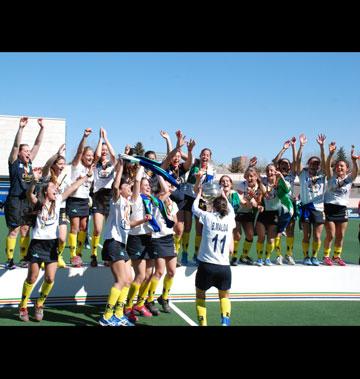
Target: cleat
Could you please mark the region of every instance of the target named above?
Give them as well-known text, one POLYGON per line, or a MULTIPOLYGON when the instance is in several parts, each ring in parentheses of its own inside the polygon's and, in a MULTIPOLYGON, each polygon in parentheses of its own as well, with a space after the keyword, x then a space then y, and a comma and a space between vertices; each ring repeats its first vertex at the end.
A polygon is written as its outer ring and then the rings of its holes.
POLYGON ((222 316, 221 319, 221 326, 230 326, 230 318, 228 317, 222 316))
POLYGON ((23 259, 22 258, 18 264, 19 267, 24 268, 28 268, 28 262, 23 259))
POLYGON ((181 263, 183 266, 187 266, 188 264, 188 253, 184 251, 182 253, 181 263))
POLYGON ((105 319, 104 316, 99 320, 99 324, 102 326, 114 326, 113 323, 113 319, 114 315, 108 319, 105 319))
POLYGON ((289 264, 290 265, 295 265, 295 262, 292 256, 286 255, 285 255, 284 259, 285 263, 289 264))
POLYGON ((312 265, 317 266, 321 265, 320 264, 319 259, 318 261, 317 257, 311 257, 311 261, 312 265))
POLYGON ((197 255, 195 255, 193 256, 192 265, 194 266, 198 266, 199 264, 199 260, 197 259, 197 255))
POLYGON ((16 266, 13 260, 14 259, 9 259, 5 265, 5 269, 10 270, 12 270, 16 268, 16 266))
POLYGON ((28 322, 29 321, 29 317, 27 308, 20 308, 19 311, 19 316, 20 320, 24 322, 28 322))
POLYGON ((82 266, 82 260, 80 256, 75 256, 70 259, 70 260, 72 267, 79 268, 83 267, 82 266))
POLYGON ((331 257, 326 256, 328 257, 324 257, 323 260, 323 265, 332 266, 333 264, 330 258, 331 257))
POLYGON ((92 267, 96 267, 98 266, 97 257, 94 255, 92 255, 91 258, 90 266, 92 267))
POLYGON ((256 265, 260 267, 263 266, 264 263, 262 258, 261 258, 257 259, 257 260, 255 264, 256 265))
POLYGON ((147 302, 145 302, 145 307, 151 312, 153 316, 158 316, 160 313, 159 309, 155 306, 155 302, 154 301, 150 302, 145 301, 147 302))
POLYGON ((43 308, 44 310, 43 306, 39 306, 35 305, 35 309, 34 314, 35 320, 39 322, 42 321, 43 317, 43 308))
POLYGON ((144 306, 146 305, 141 306, 135 305, 133 307, 133 312, 137 312, 140 316, 147 317, 152 317, 152 313, 144 306))
POLYGON ((283 265, 283 258, 281 255, 277 257, 275 261, 276 264, 279 265, 283 265))
POLYGON ((238 265, 237 260, 237 258, 236 257, 232 257, 230 263, 231 266, 237 266, 238 265))
POLYGON ((110 267, 110 262, 109 261, 105 261, 103 262, 105 267, 110 267))
POLYGON ((130 322, 134 323, 138 321, 138 318, 133 311, 132 308, 125 308, 124 310, 124 314, 128 319, 130 322))
POLYGON ((60 268, 64 268, 68 267, 66 265, 66 263, 61 255, 59 255, 58 258, 58 262, 57 267, 60 268))
POLYGON ((241 263, 249 265, 253 265, 254 264, 252 259, 248 256, 244 256, 242 255, 239 260, 241 263))
POLYGON ((271 258, 266 258, 264 264, 266 266, 272 266, 273 265, 270 259, 271 258))
POLYGON ((120 317, 122 318, 117 318, 114 314, 111 319, 113 324, 112 326, 135 326, 135 324, 129 321, 129 319, 125 316, 120 317))
POLYGON ((336 257, 335 259, 335 257, 331 260, 338 265, 342 266, 346 266, 346 264, 340 257, 336 257))
POLYGON ((163 298, 161 295, 157 300, 160 305, 162 306, 163 310, 163 312, 167 313, 171 313, 171 309, 169 305, 169 300, 167 299, 163 299, 163 298))
POLYGON ((309 258, 308 256, 304 258, 303 263, 305 265, 311 266, 312 264, 312 260, 311 262, 310 256, 309 258))

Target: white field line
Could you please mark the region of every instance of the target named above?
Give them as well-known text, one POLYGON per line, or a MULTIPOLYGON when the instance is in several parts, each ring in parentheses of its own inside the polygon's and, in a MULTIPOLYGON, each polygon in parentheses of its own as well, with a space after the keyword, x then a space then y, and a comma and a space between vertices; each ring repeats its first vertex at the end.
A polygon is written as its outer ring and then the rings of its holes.
POLYGON ((172 309, 182 318, 191 326, 198 326, 195 322, 182 311, 176 306, 171 302, 170 304, 169 304, 172 309))

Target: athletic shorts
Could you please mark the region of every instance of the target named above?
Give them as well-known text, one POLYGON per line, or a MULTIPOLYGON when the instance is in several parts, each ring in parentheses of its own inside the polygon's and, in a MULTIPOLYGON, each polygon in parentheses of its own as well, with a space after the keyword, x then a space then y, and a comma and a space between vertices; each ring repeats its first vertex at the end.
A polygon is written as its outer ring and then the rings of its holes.
POLYGON ((170 199, 173 201, 177 204, 179 211, 182 210, 185 206, 186 202, 185 197, 186 195, 178 189, 177 189, 171 194, 170 199))
POLYGON ((126 245, 113 239, 106 239, 103 245, 102 252, 102 260, 104 261, 115 262, 120 260, 124 260, 125 262, 129 260, 129 257, 126 251, 126 245))
POLYGON ((226 291, 231 288, 231 283, 232 279, 230 265, 220 265, 202 262, 203 261, 199 261, 199 265, 197 271, 195 279, 195 287, 206 292, 210 287, 214 287, 219 290, 226 291))
POLYGON ((292 218, 291 214, 288 212, 282 214, 278 217, 277 232, 280 233, 284 232, 287 227, 289 224, 292 218))
POLYGON ((70 219, 74 217, 85 217, 89 216, 89 199, 87 198, 81 198, 69 197, 66 202, 66 213, 67 215, 70 219))
POLYGON ((255 219, 255 214, 252 212, 243 212, 245 213, 240 213, 236 214, 235 220, 240 223, 249 222, 253 223, 255 219))
POLYGON ((107 217, 109 214, 110 201, 112 196, 112 189, 107 189, 103 188, 93 194, 93 198, 92 213, 98 213, 102 214, 107 217))
POLYGON ((152 238, 152 242, 153 252, 155 259, 157 258, 176 257, 177 255, 175 251, 175 246, 173 237, 173 234, 168 235, 160 238, 152 238))
POLYGON ((192 197, 187 195, 184 195, 184 205, 182 210, 190 212, 192 212, 192 206, 194 202, 195 198, 192 197))
POLYGON ((41 264, 43 262, 47 263, 58 262, 58 239, 46 240, 36 239, 32 239, 29 246, 27 254, 25 260, 31 263, 37 263, 41 264))
POLYGON ((331 221, 337 223, 349 222, 348 221, 348 214, 347 207, 345 206, 328 203, 324 203, 324 209, 325 217, 326 221, 331 221))
POLYGON ((312 209, 308 209, 308 213, 309 213, 307 217, 305 217, 304 212, 304 207, 300 208, 302 209, 301 214, 300 221, 304 223, 317 224, 324 224, 325 222, 325 213, 322 211, 312 209))
POLYGON ((60 209, 59 218, 59 225, 67 225, 68 223, 68 219, 66 213, 66 208, 62 208, 60 209))
POLYGON ((5 203, 4 210, 6 223, 8 228, 15 228, 19 226, 25 225, 34 226, 36 219, 36 214, 33 214, 33 205, 29 202, 27 198, 22 198, 15 196, 8 196, 5 203))
POLYGON ((126 250, 131 260, 143 259, 147 260, 150 259, 154 259, 153 248, 152 243, 152 239, 150 234, 135 235, 128 235, 126 250))
POLYGON ((257 221, 257 222, 261 222, 264 225, 278 225, 279 219, 278 211, 264 211, 260 213, 259 214, 257 221))

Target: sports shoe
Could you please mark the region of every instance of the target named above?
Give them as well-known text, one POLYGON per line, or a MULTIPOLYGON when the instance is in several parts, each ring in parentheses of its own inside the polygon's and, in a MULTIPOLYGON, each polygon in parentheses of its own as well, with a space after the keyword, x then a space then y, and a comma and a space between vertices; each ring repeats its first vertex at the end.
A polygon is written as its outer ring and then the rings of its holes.
POLYGON ((135 305, 133 307, 133 312, 138 312, 139 314, 140 315, 144 317, 152 317, 152 313, 144 306, 146 305, 141 306, 135 305))
POLYGON ((145 307, 151 312, 153 316, 158 316, 160 313, 159 309, 155 306, 155 302, 154 301, 150 302, 145 301, 147 302, 145 302, 145 307))
POLYGON ((110 262, 108 261, 104 261, 104 266, 106 267, 110 267, 110 262))
POLYGON ((221 326, 230 326, 230 318, 225 316, 222 316, 221 319, 221 326))
POLYGON ((194 255, 193 257, 193 261, 192 262, 193 266, 198 266, 199 264, 199 262, 197 258, 197 255, 194 255))
POLYGON ((9 259, 5 265, 5 269, 10 270, 12 270, 16 268, 16 266, 13 260, 14 259, 9 259))
POLYGON ((105 319, 104 316, 101 317, 99 321, 99 324, 102 326, 114 326, 113 323, 113 319, 114 315, 109 318, 110 319, 105 319))
POLYGON ((253 260, 248 256, 242 256, 244 255, 240 256, 239 261, 244 264, 251 265, 253 265, 253 260))
POLYGON ((280 255, 279 257, 278 255, 275 261, 276 264, 279 265, 283 265, 283 257, 280 255))
POLYGON ((43 308, 44 310, 43 306, 39 306, 35 305, 34 316, 36 321, 40 322, 43 318, 43 308))
POLYGON ((19 317, 21 321, 27 322, 29 321, 29 317, 27 308, 20 308, 19 311, 19 317))
POLYGON ((273 265, 270 259, 271 258, 266 258, 264 264, 265 266, 269 266, 273 265))
POLYGON ((28 262, 23 259, 22 258, 18 264, 19 267, 24 268, 28 268, 28 262))
POLYGON ((290 265, 295 265, 295 262, 292 256, 286 255, 285 255, 284 259, 285 263, 289 264, 290 265))
POLYGON ((321 265, 320 264, 319 259, 318 261, 317 257, 311 257, 311 261, 312 265, 317 266, 321 265))
POLYGON ((176 265, 176 269, 177 268, 182 266, 181 262, 177 261, 176 265))
POLYGON ((80 256, 75 256, 70 259, 70 260, 72 267, 79 268, 83 267, 82 266, 82 260, 80 256))
POLYGON ((65 262, 63 257, 60 254, 58 257, 58 262, 57 267, 60 268, 65 268, 66 266, 66 262, 65 262))
POLYGON ((92 267, 96 267, 98 266, 97 257, 94 255, 92 255, 91 258, 90 266, 92 267))
POLYGON ((335 257, 331 260, 338 265, 342 266, 346 266, 346 264, 340 257, 336 257, 335 259, 335 257))
POLYGON ((261 265, 262 267, 264 263, 262 258, 261 258, 257 259, 257 260, 255 264, 256 265, 260 267, 261 265))
POLYGON ((169 305, 169 300, 166 299, 166 300, 161 296, 157 299, 158 303, 162 306, 164 312, 167 313, 171 313, 171 309, 169 305))
POLYGON ((312 265, 312 260, 311 262, 310 256, 309 258, 308 256, 304 258, 303 263, 305 265, 310 265, 308 266, 312 265))
POLYGON ((184 251, 182 253, 181 263, 183 266, 187 266, 188 264, 188 253, 184 251))
POLYGON ((134 326, 136 325, 131 322, 129 320, 126 316, 121 316, 123 317, 119 318, 114 315, 113 315, 111 319, 112 321, 112 325, 110 326, 134 326))
POLYGON ((237 266, 238 265, 237 260, 237 258, 236 257, 232 257, 230 263, 231 266, 237 266))
POLYGON ((124 314, 128 319, 130 322, 134 323, 138 321, 138 318, 133 311, 132 308, 124 308, 124 314))
POLYGON ((323 264, 328 266, 332 266, 333 264, 329 256, 327 256, 323 258, 323 264))

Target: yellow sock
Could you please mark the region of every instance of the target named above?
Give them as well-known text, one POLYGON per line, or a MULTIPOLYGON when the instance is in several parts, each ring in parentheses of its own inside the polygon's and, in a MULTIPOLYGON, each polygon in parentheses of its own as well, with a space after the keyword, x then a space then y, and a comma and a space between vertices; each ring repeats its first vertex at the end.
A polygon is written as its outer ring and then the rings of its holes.
POLYGON ((303 252, 304 257, 307 257, 309 254, 309 242, 302 242, 302 246, 303 252))
POLYGON ((127 308, 131 308, 133 305, 134 300, 139 291, 140 287, 140 284, 133 282, 130 287, 127 300, 126 307, 127 308))
POLYGON ((258 259, 262 259, 263 251, 263 246, 264 244, 260 242, 257 242, 256 247, 257 255, 258 259))
POLYGON ((24 259, 25 255, 26 257, 27 252, 30 242, 30 236, 26 236, 24 237, 20 236, 20 255, 21 259, 24 259))
POLYGON ((317 242, 313 241, 312 248, 312 255, 313 257, 317 257, 319 250, 320 252, 321 242, 317 242))
POLYGON ((129 287, 123 287, 121 291, 120 295, 116 303, 115 309, 115 313, 116 317, 120 318, 123 316, 124 312, 124 306, 128 295, 129 289, 129 287))
POLYGON ((16 238, 12 238, 8 236, 6 239, 6 253, 7 259, 13 259, 14 255, 14 251, 16 246, 16 238))
POLYGON ((169 295, 169 293, 173 283, 174 277, 171 277, 166 274, 163 283, 163 287, 162 298, 165 300, 167 300, 169 295))
POLYGON ((58 250, 58 254, 59 256, 63 254, 66 244, 66 242, 64 241, 60 242, 59 243, 58 250))
POLYGON ((233 257, 237 257, 238 247, 239 247, 240 241, 234 240, 234 248, 233 257))
POLYGON ((195 254, 197 257, 199 249, 200 248, 201 240, 202 236, 200 235, 196 235, 195 238, 195 254))
POLYGON ((173 238, 174 240, 175 250, 176 254, 178 254, 180 250, 181 244, 181 239, 178 235, 174 234, 173 238))
POLYGON ((221 298, 220 301, 220 308, 221 316, 224 317, 230 317, 231 311, 231 303, 229 298, 221 298))
POLYGON ((77 256, 81 256, 82 254, 82 252, 86 238, 86 231, 79 231, 77 238, 77 243, 76 254, 77 256))
POLYGON ((37 300, 36 304, 39 306, 43 306, 44 303, 52 288, 53 288, 54 282, 49 283, 45 281, 44 281, 41 288, 40 292, 40 296, 37 300))
POLYGON ((110 319, 112 316, 113 315, 115 306, 120 296, 121 292, 122 291, 113 286, 110 290, 107 302, 105 309, 104 315, 103 315, 106 320, 110 319))
POLYGON ((184 232, 181 241, 182 239, 182 247, 183 251, 188 252, 189 245, 190 233, 186 232, 184 232))
POLYGON ((324 246, 324 257, 329 257, 330 256, 331 248, 332 247, 326 248, 324 246))
POLYGON ((154 301, 154 297, 159 280, 157 277, 153 276, 151 279, 149 289, 149 295, 147 299, 148 302, 150 302, 154 301))
POLYGON ((68 243, 70 251, 70 258, 72 258, 76 256, 77 237, 77 234, 73 233, 69 233, 68 239, 68 243))
POLYGON ((98 245, 100 241, 100 236, 97 236, 93 235, 92 237, 92 241, 91 254, 92 256, 96 256, 97 258, 97 251, 98 245))
POLYGON ((246 239, 245 239, 243 247, 242 255, 245 257, 247 257, 249 254, 249 252, 251 248, 253 241, 249 241, 246 239))
POLYGON ((266 245, 266 259, 270 259, 272 251, 274 250, 275 243, 273 242, 271 243, 267 242, 266 245))
POLYGON ((149 289, 151 283, 151 279, 150 281, 144 281, 141 285, 139 289, 138 299, 137 300, 136 305, 140 307, 144 305, 145 303, 146 298, 148 297, 149 289))
POLYGON ((201 299, 197 298, 196 301, 196 309, 199 326, 207 326, 206 308, 205 303, 205 299, 201 299))
POLYGON ((279 236, 278 235, 275 239, 275 245, 274 245, 277 256, 281 256, 281 237, 279 236))
POLYGON ((334 258, 337 258, 341 256, 342 250, 342 246, 339 247, 335 246, 334 247, 334 258))
POLYGON ((20 308, 27 308, 27 304, 33 288, 33 284, 28 283, 25 279, 23 286, 22 293, 22 298, 19 305, 20 308))
POLYGON ((286 237, 287 253, 288 256, 292 256, 293 254, 294 237, 286 237))

